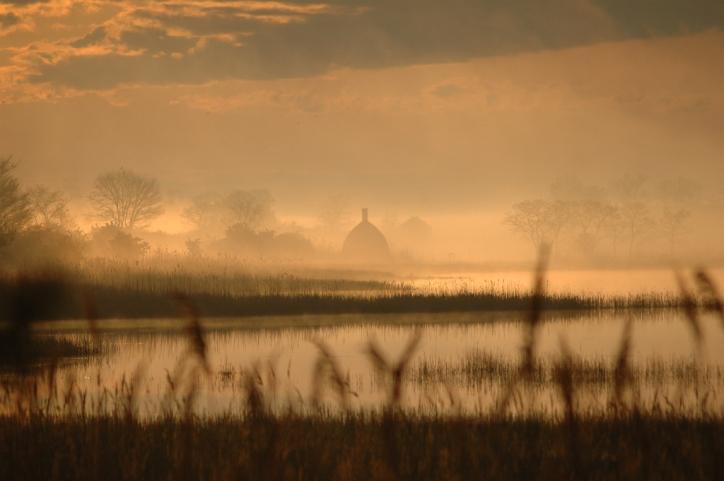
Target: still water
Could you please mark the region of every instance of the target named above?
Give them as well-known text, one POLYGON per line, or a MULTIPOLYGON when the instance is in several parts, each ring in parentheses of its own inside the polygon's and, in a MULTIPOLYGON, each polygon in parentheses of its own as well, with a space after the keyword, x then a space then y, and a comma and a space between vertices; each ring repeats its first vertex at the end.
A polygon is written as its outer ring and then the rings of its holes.
MULTIPOLYGON (((677 294, 679 290, 674 269, 655 269, 571 269, 567 270, 555 269, 546 273, 546 287, 549 292, 563 293, 615 295, 660 294, 677 294)), ((503 271, 494 271, 480 272, 463 272, 424 276, 417 275, 406 283, 418 289, 433 291, 449 291, 486 289, 495 290, 502 289, 526 291, 531 287, 531 270, 503 271)), ((724 269, 710 269, 706 271, 719 286, 724 285, 724 269)), ((685 275, 690 274, 686 269, 676 269, 685 275)))
MULTIPOLYGON (((240 412, 244 402, 243 373, 257 369, 262 388, 274 409, 309 410, 316 363, 321 355, 314 341, 320 341, 329 348, 342 375, 347 380, 352 409, 378 409, 384 404, 387 394, 384 378, 373 369, 367 348, 374 341, 389 360, 393 363, 418 329, 422 339, 412 359, 412 368, 424 362, 454 366, 472 352, 481 352, 514 362, 519 358, 526 313, 475 313, 315 316, 296 316, 232 319, 211 319, 202 321, 211 373, 198 378, 194 412, 209 416, 240 412)), ((644 398, 697 406, 705 394, 709 405, 719 409, 724 405, 719 391, 724 383, 724 327, 719 319, 709 315, 702 318, 704 345, 698 351, 688 323, 679 313, 669 311, 583 314, 549 313, 540 328, 537 354, 540 359, 558 360, 563 339, 576 359, 599 361, 613 365, 627 316, 633 318, 632 364, 642 366, 658 360, 672 365, 690 363, 710 369, 716 374, 701 387, 682 386, 682 379, 640 386, 644 398)), ((61 391, 71 384, 91 398, 118 391, 132 379, 138 380, 138 412, 152 414, 162 411, 170 389, 169 378, 181 361, 192 358, 184 320, 111 320, 102 322, 95 342, 102 346, 102 354, 65 363, 58 372, 61 391)), ((403 407, 421 412, 490 412, 506 383, 494 380, 475 386, 452 379, 404 383, 403 407)), ((91 340, 87 325, 76 320, 38 325, 38 333, 82 342, 91 340)), ((556 386, 551 384, 528 392, 525 408, 545 412, 557 412, 556 386)), ((581 390, 577 398, 582 410, 604 409, 610 396, 608 388, 581 390)), ((326 405, 333 409, 338 405, 332 389, 327 388, 326 405)))

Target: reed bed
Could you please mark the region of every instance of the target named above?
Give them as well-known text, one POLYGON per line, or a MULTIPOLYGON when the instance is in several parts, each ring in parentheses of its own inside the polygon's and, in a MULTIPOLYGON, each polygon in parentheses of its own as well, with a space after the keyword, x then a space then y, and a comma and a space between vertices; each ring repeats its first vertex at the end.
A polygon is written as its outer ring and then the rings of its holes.
MULTIPOLYGON (((626 324, 615 360, 609 368, 586 364, 574 358, 562 337, 559 357, 550 362, 536 358, 539 327, 552 298, 545 293, 545 258, 544 254, 535 275, 534 290, 528 297, 529 313, 523 327, 523 342, 518 363, 504 364, 483 357, 474 361, 470 376, 495 377, 503 380, 499 403, 490 411, 472 416, 421 415, 405 411, 402 403, 421 336, 414 334, 398 358, 388 358, 371 339, 366 353, 382 381, 386 402, 380 411, 353 411, 347 401, 354 394, 333 353, 323 342, 317 342, 318 358, 310 412, 278 412, 272 409, 276 373, 254 364, 240 375, 240 412, 220 417, 200 417, 194 410, 201 379, 214 376, 197 305, 192 296, 176 296, 174 303, 185 312, 187 349, 175 370, 168 373, 167 409, 149 417, 139 417, 138 406, 145 369, 142 365, 100 404, 90 404, 71 381, 65 391, 58 388, 54 370, 26 371, 2 385, 0 396, 0 479, 27 480, 151 479, 156 480, 297 480, 312 479, 373 480, 557 479, 621 479, 720 480, 724 472, 724 419, 719 409, 663 409, 661 405, 641 403, 635 396, 627 397, 648 374, 631 364, 632 320, 626 324), (549 417, 511 415, 511 406, 527 386, 544 381, 554 384, 560 415, 549 417), (604 414, 594 416, 578 409, 576 399, 591 386, 591 380, 609 383, 612 400, 604 414), (340 409, 332 413, 316 402, 327 390, 335 396, 340 409)), ((697 340, 704 342, 698 319, 703 309, 723 315, 719 293, 702 282, 700 295, 682 285, 681 305, 686 310, 686 321, 697 340)), ((25 327, 43 314, 24 290, 13 301, 15 317, 4 341, 33 336, 25 327)), ((46 284, 32 292, 49 296, 58 294, 60 287, 46 284)), ((9 361, 21 367, 28 358, 20 354, 9 361)), ((688 369, 666 376, 687 376, 688 369)), ((96 318, 89 315, 92 330, 96 318)), ((19 351, 29 346, 20 342, 19 351)))
MULTIPOLYGON (((489 384, 510 383, 518 374, 518 362, 484 351, 473 351, 467 353, 457 360, 451 362, 438 359, 424 359, 414 364, 408 372, 408 380, 413 383, 424 384, 447 382, 467 387, 473 387, 489 384)), ((643 363, 629 366, 629 374, 637 384, 659 384, 670 383, 690 385, 697 382, 703 385, 724 385, 724 368, 717 365, 703 365, 694 359, 684 361, 660 359, 650 359, 643 363)), ((603 359, 576 359, 572 361, 570 368, 574 382, 579 385, 598 386, 612 386, 616 377, 616 366, 603 359)), ((556 383, 555 371, 557 363, 556 359, 547 358, 537 360, 531 371, 530 382, 539 385, 552 385, 556 383)))
POLYGON ((174 292, 182 292, 189 295, 200 294, 221 297, 339 294, 363 294, 404 291, 410 288, 397 282, 352 278, 349 272, 327 272, 303 271, 299 274, 284 272, 263 271, 244 269, 236 263, 225 263, 210 261, 196 261, 153 263, 155 262, 127 263, 96 259, 70 269, 68 276, 86 285, 105 287, 118 290, 132 290, 154 294, 166 294, 174 292))
POLYGON ((459 480, 484 478, 502 480, 621 479, 721 480, 724 455, 724 426, 720 419, 693 419, 633 415, 612 419, 581 419, 577 426, 577 465, 573 465, 569 451, 569 433, 562 423, 540 420, 470 419, 421 419, 410 417, 351 416, 341 419, 289 416, 271 418, 180 420, 157 419, 143 424, 125 417, 20 420, 0 418, 0 479, 15 480, 249 480, 459 480), (394 449, 395 465, 391 465, 390 449, 394 449), (389 433, 390 422, 395 430, 389 433))
MULTIPOLYGON (((40 278, 0 278, 0 320, 11 321, 14 307, 11 303, 20 289, 26 289, 28 285, 59 281, 63 288, 52 300, 52 308, 43 314, 45 320, 102 318, 171 318, 178 315, 177 294, 182 293, 190 298, 205 317, 234 317, 321 314, 354 314, 470 312, 483 311, 527 311, 532 301, 531 293, 517 290, 442 291, 438 292, 421 291, 384 284, 349 285, 341 281, 323 281, 331 284, 314 287, 320 280, 307 285, 304 279, 290 280, 291 288, 278 285, 265 289, 237 287, 233 290, 220 287, 208 289, 202 288, 204 281, 191 277, 187 284, 174 277, 156 277, 153 282, 137 281, 98 282, 82 277, 74 277, 66 274, 59 278, 51 277, 50 281, 40 278), (352 292, 352 287, 363 288, 352 292)), ((680 309, 683 305, 679 297, 663 294, 641 294, 625 296, 562 294, 549 294, 540 299, 541 309, 548 311, 570 311, 680 309)), ((223 285, 234 284, 235 280, 225 279, 223 285)))

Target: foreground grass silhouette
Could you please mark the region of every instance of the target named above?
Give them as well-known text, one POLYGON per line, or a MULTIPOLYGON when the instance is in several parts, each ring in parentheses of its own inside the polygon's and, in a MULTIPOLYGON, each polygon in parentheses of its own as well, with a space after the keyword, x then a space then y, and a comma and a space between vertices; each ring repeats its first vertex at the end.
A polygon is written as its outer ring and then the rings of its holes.
MULTIPOLYGON (((175 297, 187 316, 187 349, 173 373, 168 373, 168 409, 147 417, 137 415, 141 376, 132 376, 110 400, 110 405, 96 404, 72 384, 62 393, 57 387, 54 367, 34 366, 26 348, 34 346, 27 325, 44 314, 33 300, 63 293, 64 285, 30 283, 18 291, 14 304, 17 323, 3 335, 5 346, 16 346, 16 353, 6 361, 22 374, 0 376, 0 480, 100 480, 459 480, 484 478, 504 480, 621 479, 720 480, 724 475, 724 425, 721 408, 708 409, 697 378, 690 389, 701 402, 700 408, 677 407, 666 399, 642 405, 634 395, 638 377, 630 362, 632 319, 626 324, 615 361, 604 376, 612 397, 604 415, 590 416, 578 409, 576 395, 590 388, 580 377, 591 370, 577 362, 562 339, 560 358, 551 365, 541 365, 535 354, 539 330, 547 300, 544 289, 545 261, 538 263, 533 291, 527 298, 530 307, 523 328, 523 342, 519 364, 505 367, 507 386, 500 391, 497 408, 474 416, 415 415, 402 409, 403 390, 411 370, 410 363, 421 337, 415 332, 397 360, 388 358, 372 340, 366 349, 372 365, 387 385, 387 403, 381 411, 353 411, 348 408, 350 385, 331 350, 321 341, 315 342, 320 355, 315 365, 314 392, 306 414, 270 410, 268 386, 254 367, 240 379, 239 413, 207 418, 194 413, 199 377, 213 374, 197 307, 189 296, 175 297), (517 397, 544 377, 557 386, 560 415, 511 415, 517 397), (339 401, 340 411, 328 412, 319 403, 324 389, 331 391, 339 401)), ((719 293, 703 272, 698 274, 704 295, 700 302, 682 286, 683 309, 698 346, 703 340, 699 317, 700 308, 718 312, 724 327, 724 311, 719 293)), ((489 369, 483 365, 473 377, 482 377, 489 369)))
POLYGON ((697 419, 632 414, 621 418, 601 420, 578 420, 575 448, 569 444, 570 434, 565 424, 541 420, 469 419, 430 419, 360 415, 337 418, 283 416, 240 419, 192 420, 157 419, 144 424, 124 417, 59 419, 0 419, 0 479, 15 480, 266 480, 389 480, 493 479, 508 480, 547 479, 662 479, 679 480, 722 479, 724 464, 724 425, 720 419, 697 419))

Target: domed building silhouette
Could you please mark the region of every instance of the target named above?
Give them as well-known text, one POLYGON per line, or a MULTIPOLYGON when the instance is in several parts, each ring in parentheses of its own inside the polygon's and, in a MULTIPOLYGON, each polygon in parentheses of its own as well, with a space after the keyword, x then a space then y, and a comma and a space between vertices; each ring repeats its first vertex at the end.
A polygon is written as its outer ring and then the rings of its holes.
POLYGON ((350 231, 343 244, 342 253, 345 258, 352 261, 375 262, 382 262, 390 260, 390 250, 386 239, 382 232, 368 220, 368 211, 365 207, 362 211, 362 221, 350 231))

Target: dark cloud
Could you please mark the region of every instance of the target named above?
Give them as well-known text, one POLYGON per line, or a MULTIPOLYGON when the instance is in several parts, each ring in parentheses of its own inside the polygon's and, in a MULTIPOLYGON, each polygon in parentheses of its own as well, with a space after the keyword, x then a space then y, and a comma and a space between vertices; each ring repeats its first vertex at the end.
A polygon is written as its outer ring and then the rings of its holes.
POLYGON ((164 53, 177 53, 186 51, 195 45, 197 41, 195 38, 191 38, 179 36, 171 36, 165 30, 157 28, 143 28, 124 31, 120 37, 121 42, 126 46, 134 50, 144 50, 151 54, 164 53))
POLYGON ((696 32, 724 26, 724 3, 720 0, 587 0, 521 0, 515 1, 493 0, 474 2, 467 0, 394 0, 379 2, 337 0, 330 2, 331 10, 314 13, 295 12, 292 7, 309 6, 311 2, 290 2, 291 7, 263 10, 264 18, 257 11, 231 6, 200 8, 192 11, 174 8, 148 10, 140 7, 133 15, 139 19, 151 19, 168 29, 183 29, 192 37, 171 36, 161 28, 135 28, 122 33, 116 41, 135 50, 144 50, 147 54, 131 57, 119 54, 96 56, 71 56, 55 64, 43 66, 33 80, 41 82, 48 81, 80 88, 107 88, 126 83, 195 83, 228 78, 253 79, 301 77, 319 74, 337 67, 370 68, 459 61, 477 57, 562 48, 605 41, 696 32), (230 33, 238 42, 211 40, 178 58, 158 58, 158 53, 186 53, 200 38, 230 33))
POLYGON ((24 6, 39 3, 47 3, 51 0, 0 0, 0 5, 5 5, 24 6))
POLYGON ((701 31, 714 28, 719 29, 724 28, 724 3, 720 0, 594 0, 597 4, 615 19, 623 34, 633 37, 642 37, 656 35, 668 35, 701 31))
POLYGON ((173 82, 192 84, 202 83, 212 79, 243 77, 254 60, 244 56, 244 50, 217 40, 209 40, 203 48, 182 58, 176 58, 169 56, 154 57, 150 55, 125 55, 117 54, 80 56, 60 63, 44 71, 36 80, 60 83, 83 89, 106 89, 122 83, 127 84, 145 83, 152 84, 163 84, 173 82))
POLYGON ((76 48, 82 48, 87 47, 98 44, 103 41, 106 37, 106 31, 105 27, 101 26, 94 29, 86 35, 70 44, 76 48))
POLYGON ((10 28, 20 23, 21 18, 11 12, 9 13, 0 15, 0 29, 10 28))
POLYGON ((138 19, 158 21, 168 27, 179 28, 189 31, 197 35, 208 35, 228 33, 253 33, 259 26, 260 20, 250 17, 240 17, 217 12, 204 11, 205 15, 173 14, 168 12, 162 13, 157 11, 141 10, 136 11, 134 15, 138 19))

